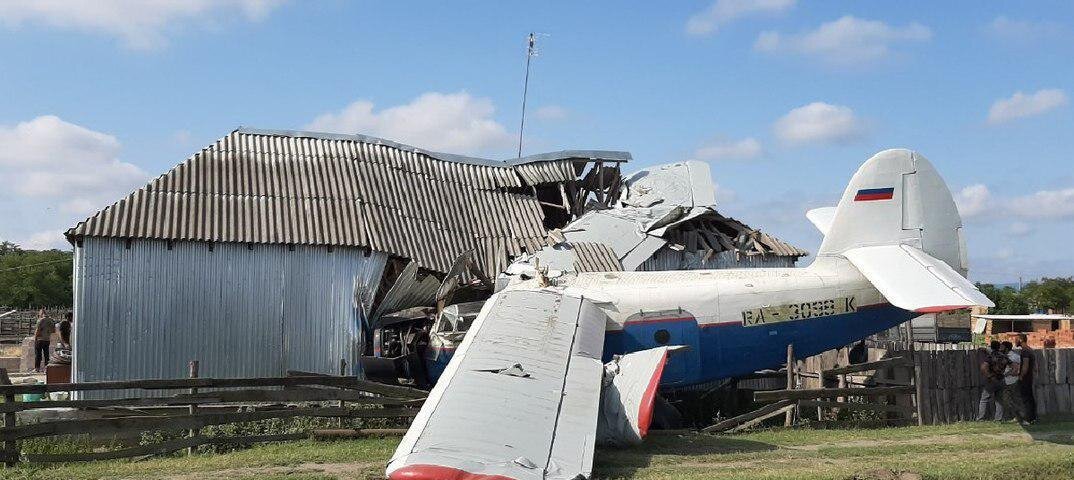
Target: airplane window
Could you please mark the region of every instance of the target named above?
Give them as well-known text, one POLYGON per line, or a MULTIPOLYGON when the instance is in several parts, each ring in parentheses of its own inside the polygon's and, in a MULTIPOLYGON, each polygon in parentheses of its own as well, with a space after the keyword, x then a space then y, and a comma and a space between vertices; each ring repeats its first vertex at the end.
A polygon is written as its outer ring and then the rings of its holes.
POLYGON ((670 339, 670 334, 665 328, 660 330, 656 331, 654 335, 654 339, 657 343, 661 345, 665 345, 669 343, 670 339))

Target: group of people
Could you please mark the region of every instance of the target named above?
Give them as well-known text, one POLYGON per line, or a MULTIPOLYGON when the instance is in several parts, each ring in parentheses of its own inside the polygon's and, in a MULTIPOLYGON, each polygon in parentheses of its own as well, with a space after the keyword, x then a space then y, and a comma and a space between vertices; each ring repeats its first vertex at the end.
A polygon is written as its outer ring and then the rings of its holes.
POLYGON ((980 421, 986 418, 989 405, 995 401, 994 417, 995 421, 1002 421, 1007 413, 1024 426, 1036 421, 1036 403, 1033 390, 1033 375, 1035 358, 1024 334, 1019 334, 1016 338, 1018 349, 1009 341, 992 341, 988 349, 981 348, 982 359, 979 365, 985 382, 979 402, 977 420, 980 421))
POLYGON ((44 309, 40 309, 37 315, 37 321, 34 332, 35 372, 42 372, 49 361, 51 340, 54 333, 59 332, 60 340, 60 346, 63 348, 71 348, 71 335, 73 316, 70 311, 66 312, 63 320, 56 323, 46 316, 44 309))

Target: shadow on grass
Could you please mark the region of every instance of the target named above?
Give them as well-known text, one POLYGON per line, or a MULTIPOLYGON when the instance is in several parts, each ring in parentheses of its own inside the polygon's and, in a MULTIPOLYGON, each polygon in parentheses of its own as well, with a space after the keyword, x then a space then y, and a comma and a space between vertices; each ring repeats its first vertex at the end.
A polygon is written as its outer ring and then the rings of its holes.
POLYGON ((777 450, 777 446, 761 442, 709 435, 699 434, 667 435, 651 435, 643 444, 630 447, 602 447, 596 452, 593 478, 618 478, 633 477, 637 471, 649 467, 656 456, 673 457, 668 461, 675 462, 675 457, 694 457, 698 456, 764 452, 777 450))
POLYGON ((1063 414, 1059 415, 1054 414, 1042 416, 1041 420, 1031 425, 1022 427, 1025 432, 1035 441, 1047 442, 1062 445, 1074 445, 1074 415, 1063 414))

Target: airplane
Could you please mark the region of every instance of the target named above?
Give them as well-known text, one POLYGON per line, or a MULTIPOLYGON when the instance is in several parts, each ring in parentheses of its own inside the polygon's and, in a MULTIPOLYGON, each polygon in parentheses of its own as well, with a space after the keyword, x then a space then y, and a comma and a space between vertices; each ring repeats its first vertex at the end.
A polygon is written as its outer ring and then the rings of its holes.
POLYGON ((540 268, 519 277, 487 299, 386 467, 390 480, 501 480, 589 478, 596 443, 619 445, 641 442, 650 428, 657 389, 690 387, 782 365, 788 344, 805 357, 848 344, 927 313, 995 305, 966 279, 968 264, 961 220, 949 189, 931 163, 918 152, 896 148, 875 154, 854 173, 837 206, 811 210, 806 216, 825 235, 814 261, 805 268, 786 268, 580 273, 550 279, 540 268))

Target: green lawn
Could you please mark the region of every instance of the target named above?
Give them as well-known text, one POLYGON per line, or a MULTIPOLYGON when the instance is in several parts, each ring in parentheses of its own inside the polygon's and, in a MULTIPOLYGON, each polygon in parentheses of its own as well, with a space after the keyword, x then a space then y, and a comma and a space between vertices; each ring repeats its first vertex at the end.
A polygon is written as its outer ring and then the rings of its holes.
MULTIPOLYGON (((847 479, 871 470, 911 471, 931 479, 1074 479, 1074 421, 1044 423, 1026 430, 1014 424, 965 423, 942 426, 844 430, 778 429, 726 436, 689 435, 655 436, 639 447, 624 449, 599 449, 594 474, 600 478, 674 479, 683 478, 758 479, 847 479)), ((266 445, 232 453, 169 457, 138 462, 114 461, 65 465, 43 468, 22 467, 3 471, 0 479, 31 478, 70 479, 114 478, 148 478, 182 480, 204 478, 283 479, 292 480, 381 478, 384 465, 399 438, 328 442, 303 441, 266 445)))

